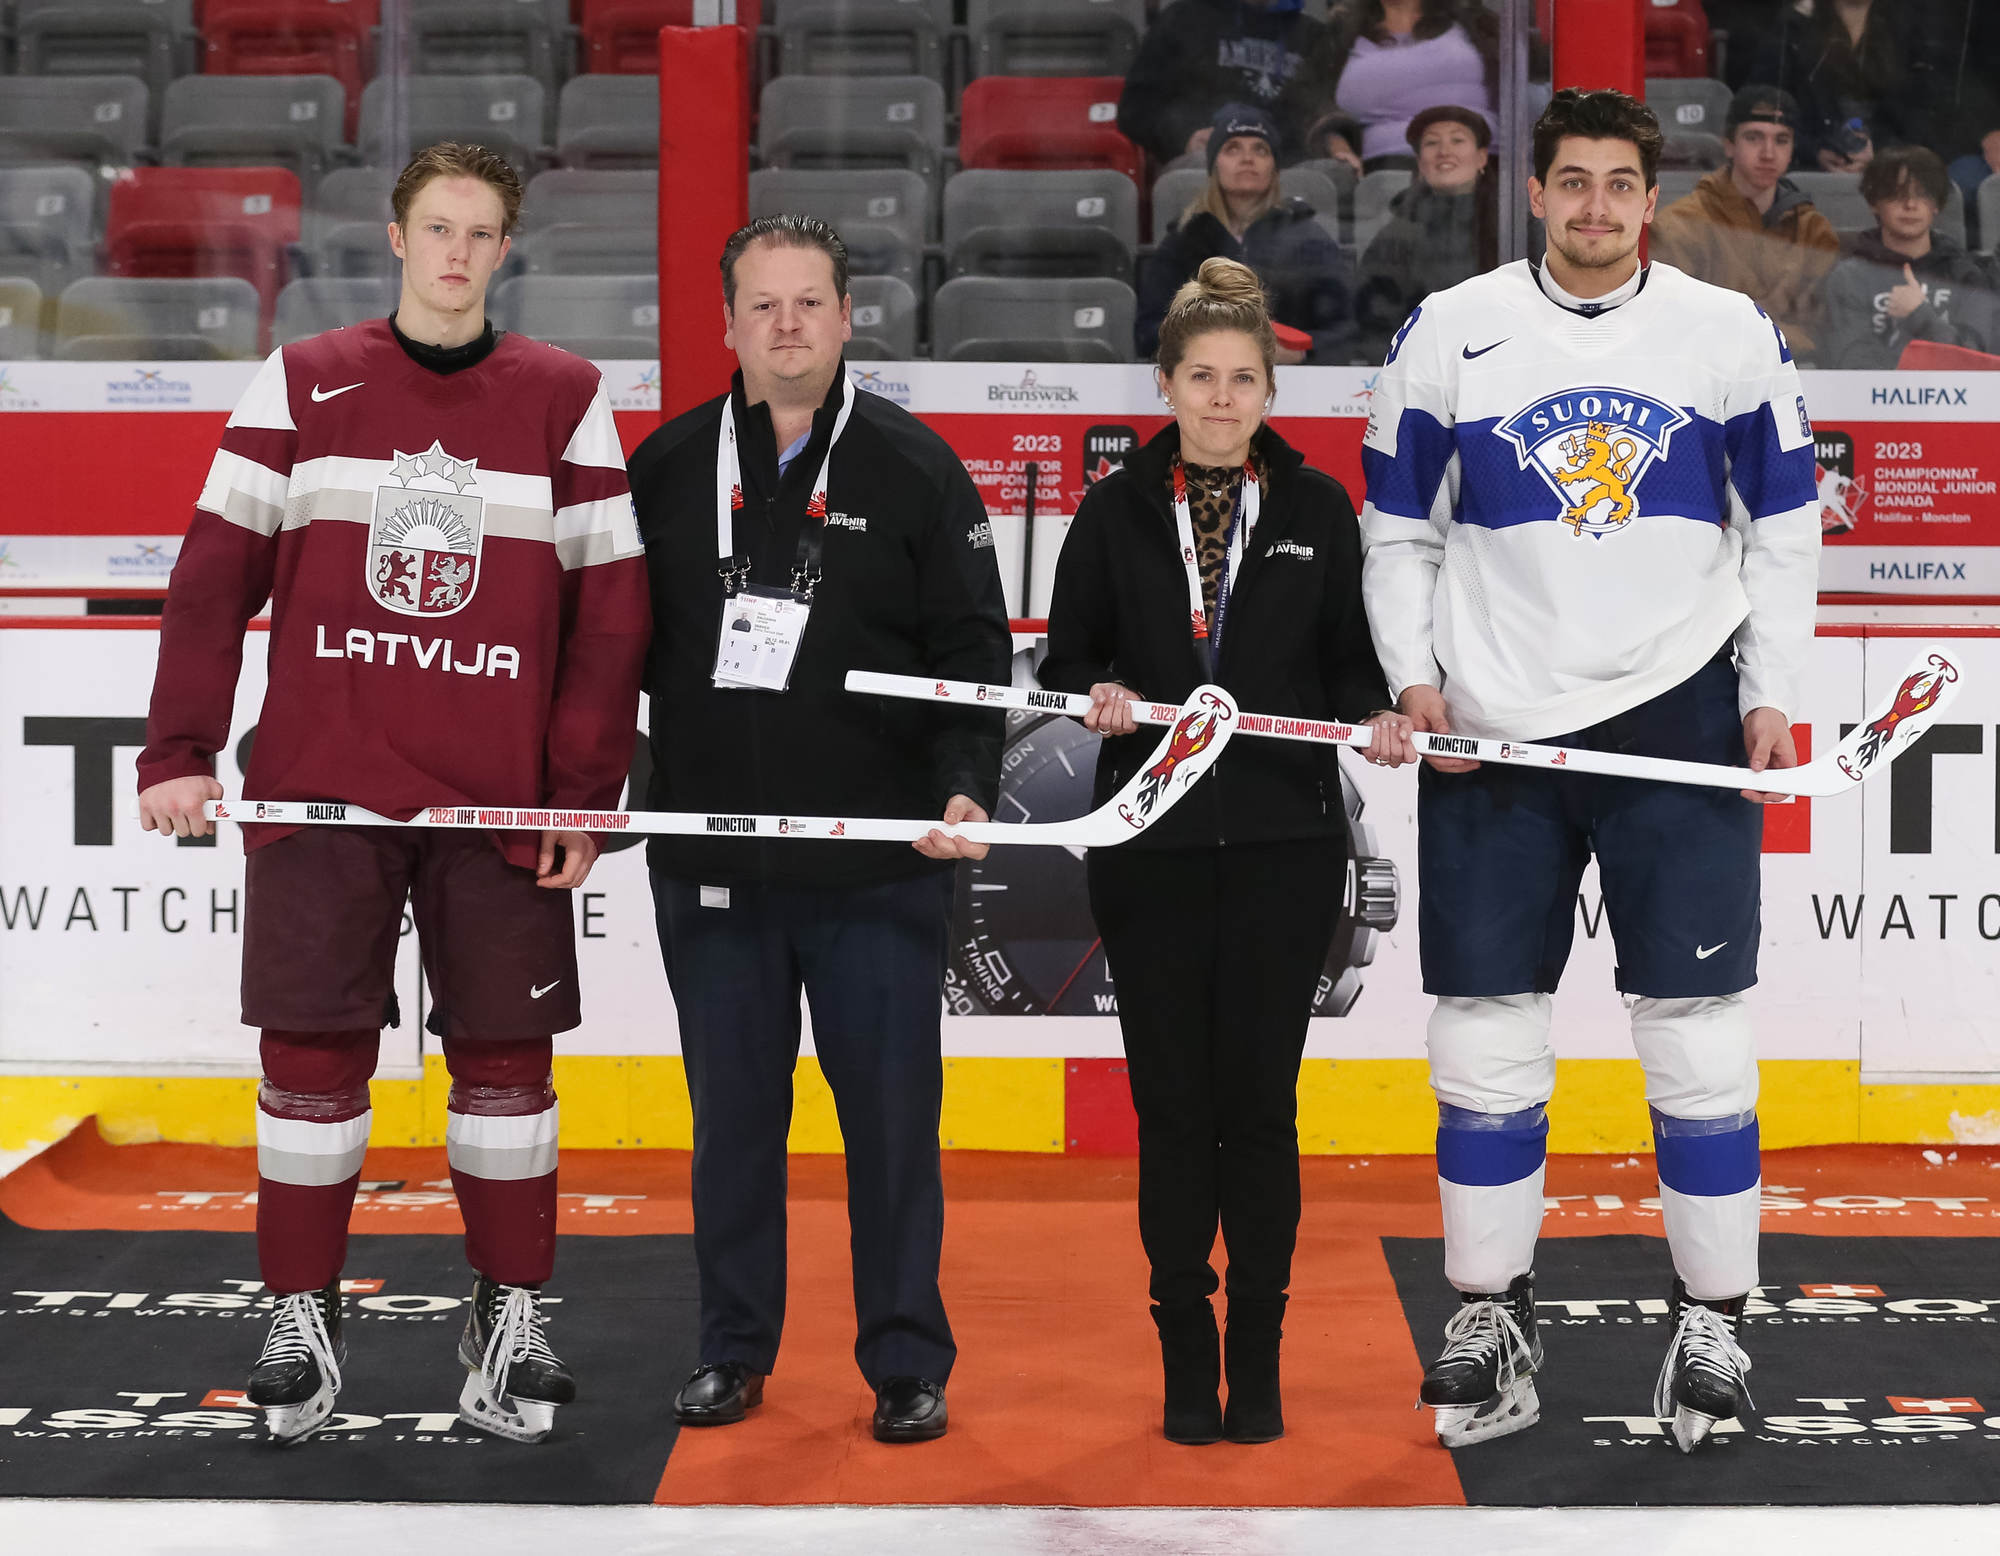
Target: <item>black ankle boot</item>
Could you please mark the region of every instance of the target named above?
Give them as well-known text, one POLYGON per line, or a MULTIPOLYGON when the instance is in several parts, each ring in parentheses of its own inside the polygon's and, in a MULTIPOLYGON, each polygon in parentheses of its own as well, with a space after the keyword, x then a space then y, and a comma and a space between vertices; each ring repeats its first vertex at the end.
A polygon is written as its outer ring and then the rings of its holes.
POLYGON ((1194 1304, 1154 1305, 1151 1311, 1160 1335, 1165 1385, 1163 1432, 1169 1441, 1191 1445, 1213 1444, 1223 1436, 1223 1419, 1218 1397, 1220 1378, 1219 1337, 1212 1306, 1205 1297, 1194 1304))
POLYGON ((1232 1442, 1252 1444, 1272 1441, 1284 1435, 1280 1385, 1280 1346, 1286 1297, 1273 1299, 1230 1299, 1225 1347, 1228 1402, 1223 1424, 1223 1435, 1232 1442))

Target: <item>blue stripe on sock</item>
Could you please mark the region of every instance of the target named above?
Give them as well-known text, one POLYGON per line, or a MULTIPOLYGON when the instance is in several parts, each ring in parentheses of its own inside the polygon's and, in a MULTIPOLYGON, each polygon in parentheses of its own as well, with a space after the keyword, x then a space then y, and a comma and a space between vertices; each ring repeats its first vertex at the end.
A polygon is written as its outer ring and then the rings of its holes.
POLYGON ((1759 1129, 1755 1112, 1714 1119, 1694 1120, 1673 1118, 1654 1109, 1652 1115, 1660 1183, 1678 1193, 1698 1197, 1720 1197, 1740 1193, 1753 1187, 1760 1178, 1759 1129))
POLYGON ((1440 1103, 1436 1150, 1439 1175, 1448 1181, 1465 1186, 1498 1186, 1525 1180, 1544 1164, 1548 1126, 1543 1106, 1507 1114, 1484 1113, 1440 1103))

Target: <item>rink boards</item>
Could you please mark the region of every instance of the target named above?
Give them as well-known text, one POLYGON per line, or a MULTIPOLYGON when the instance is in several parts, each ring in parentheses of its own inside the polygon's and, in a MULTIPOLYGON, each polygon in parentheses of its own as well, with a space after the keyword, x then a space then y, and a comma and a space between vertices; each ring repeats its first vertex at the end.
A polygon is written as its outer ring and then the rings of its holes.
MULTIPOLYGON (((81 617, 64 623, 0 622, 0 1151, 47 1139, 95 1111, 113 1138, 247 1142, 255 1035, 236 1020, 243 887, 240 837, 178 848, 138 829, 130 795, 158 640, 150 623, 81 617)), ((1772 810, 1768 817, 1761 983, 1752 993, 1764 1063, 1766 1141, 1778 1145, 1877 1140, 2000 1141, 2000 629, 1960 628, 1949 638, 1968 670, 1966 690, 1928 741, 1859 793, 1772 810)), ((1372 855, 1394 863, 1402 897, 1397 927, 1375 937, 1371 961, 1346 971, 1354 999, 1344 1016, 1314 1018, 1301 1085, 1301 1144, 1313 1152, 1427 1151, 1433 1117, 1421 1060, 1427 1001, 1417 976, 1414 786, 1409 774, 1351 764, 1372 855)), ((575 900, 586 1024, 557 1040, 566 1144, 685 1147, 690 1131, 672 1004, 659 964, 641 850, 618 839, 575 900)), ((947 1014, 944 1140, 949 1147, 1087 1153, 1128 1148, 1131 1126, 1115 1015, 947 1014)), ((1641 1093, 1612 976, 1615 959, 1593 876, 1585 877, 1574 952, 1557 1003, 1557 1047, 1563 1063, 1551 1144, 1557 1150, 1638 1150, 1647 1144, 1641 1093)), ((1823 628, 1811 661, 1800 738, 1821 750, 1894 680, 1916 646, 1910 627, 1823 628)), ((441 1073, 415 1018, 386 1034, 375 1124, 378 1143, 431 1144, 443 1128, 441 1073)), ((807 1039, 793 1143, 801 1151, 837 1149, 837 1125, 807 1039)), ((1019 904, 1008 944, 1025 957, 1038 914, 1076 919, 1070 886, 1019 904)), ((231 739, 253 727, 264 689, 262 633, 251 633, 231 739)), ((414 942, 406 935, 398 972, 404 1012, 424 1010, 414 942)), ((233 789, 241 775, 225 754, 221 776, 233 789)))

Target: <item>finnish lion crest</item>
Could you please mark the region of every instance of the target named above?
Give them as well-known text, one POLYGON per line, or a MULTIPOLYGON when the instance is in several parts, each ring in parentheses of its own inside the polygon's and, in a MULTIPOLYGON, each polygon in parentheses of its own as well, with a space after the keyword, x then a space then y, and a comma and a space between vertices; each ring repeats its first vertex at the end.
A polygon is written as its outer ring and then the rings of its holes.
POLYGON ((430 449, 413 455, 397 450, 388 483, 377 487, 364 577, 371 597, 384 608, 405 615, 438 617, 452 614, 467 606, 476 590, 483 539, 483 499, 466 490, 477 485, 477 459, 456 459, 434 441, 430 449))
POLYGON ((1635 491, 1651 462, 1667 453, 1672 434, 1691 420, 1686 412, 1657 399, 1625 390, 1595 387, 1546 396, 1501 423, 1497 431, 1515 445, 1521 469, 1535 469, 1560 502, 1554 516, 1576 536, 1604 537, 1626 528, 1642 511, 1635 491))

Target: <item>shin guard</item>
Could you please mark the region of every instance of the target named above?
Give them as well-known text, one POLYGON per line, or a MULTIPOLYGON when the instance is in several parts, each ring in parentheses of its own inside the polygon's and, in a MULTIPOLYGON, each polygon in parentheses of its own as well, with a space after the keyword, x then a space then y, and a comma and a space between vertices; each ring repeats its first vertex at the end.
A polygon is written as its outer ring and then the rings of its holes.
POLYGON ((501 1042, 447 1039, 444 1056, 453 1079, 448 1105, 447 1150, 451 1174, 466 1229, 466 1257, 475 1270, 501 1285, 538 1286, 551 1276, 554 1254, 558 1112, 551 1071, 552 1041, 548 1038, 501 1042))
POLYGON ((380 1034, 372 1029, 330 1033, 297 1033, 266 1029, 259 1044, 264 1076, 258 1095, 257 1128, 259 1175, 257 1230, 260 1273, 268 1290, 280 1295, 324 1289, 337 1281, 345 1256, 350 1215, 372 1122, 368 1084, 376 1063, 380 1034))

